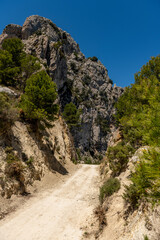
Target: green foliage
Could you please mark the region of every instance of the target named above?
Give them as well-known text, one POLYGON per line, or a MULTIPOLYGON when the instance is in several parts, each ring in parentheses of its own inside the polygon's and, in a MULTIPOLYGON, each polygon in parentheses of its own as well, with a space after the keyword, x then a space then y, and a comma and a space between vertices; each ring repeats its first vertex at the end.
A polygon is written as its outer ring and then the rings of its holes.
POLYGON ((28 166, 32 165, 32 164, 34 161, 34 157, 32 156, 30 157, 29 158, 26 162, 26 163, 28 166))
POLYGON ((152 148, 152 149, 144 151, 142 158, 137 164, 135 170, 135 171, 132 175, 131 179, 132 183, 130 186, 126 187, 126 192, 124 193, 124 197, 126 201, 130 203, 131 207, 134 208, 138 206, 140 204, 141 200, 145 199, 153 203, 160 203, 160 177, 159 179, 160 173, 160 154, 159 149, 152 148))
POLYGON ((26 87, 25 89, 25 93, 22 97, 21 106, 25 114, 28 119, 42 120, 49 119, 51 120, 57 112, 58 108, 57 104, 53 104, 57 97, 56 86, 56 85, 47 74, 44 70, 42 71, 32 75, 27 81, 26 87))
POLYGON ((74 126, 78 126, 80 124, 80 120, 81 110, 76 108, 75 104, 71 102, 68 104, 66 104, 63 112, 63 116, 67 123, 70 127, 74 126))
POLYGON ((81 153, 80 149, 78 147, 76 150, 78 160, 81 161, 82 160, 81 153))
POLYGON ((61 40, 59 41, 55 43, 54 42, 53 48, 54 46, 54 49, 58 50, 60 46, 64 45, 63 44, 61 40))
POLYGON ((23 51, 23 44, 21 40, 16 38, 10 38, 12 39, 8 39, 4 40, 3 45, 2 43, 3 50, 0 50, 0 80, 3 84, 21 88, 21 90, 24 90, 26 82, 27 79, 34 73, 40 69, 40 64, 37 58, 34 57, 30 55, 26 55, 23 51))
POLYGON ((102 203, 104 201, 106 197, 110 196, 115 192, 117 192, 120 188, 120 181, 116 178, 109 178, 103 185, 100 189, 100 194, 99 198, 102 203))
POLYGON ((20 83, 20 84, 24 89, 26 82, 26 81, 30 76, 41 68, 39 61, 37 58, 31 55, 26 55, 26 57, 21 60, 21 67, 22 77, 20 83))
POLYGON ((84 163, 87 164, 92 164, 92 162, 91 158, 87 157, 84 158, 84 163))
POLYGON ((103 134, 108 134, 106 133, 110 132, 110 128, 108 119, 103 118, 100 114, 98 114, 96 120, 96 124, 99 125, 101 130, 103 134))
POLYGON ((125 143, 129 142, 135 149, 143 145, 149 145, 151 150, 143 154, 143 158, 137 166, 136 165, 135 173, 133 173, 131 178, 132 184, 126 188, 126 193, 125 191, 124 197, 134 209, 144 199, 148 201, 160 203, 160 183, 159 179, 160 173, 160 155, 159 151, 160 143, 160 56, 152 57, 150 61, 140 69, 142 70, 135 75, 135 83, 126 89, 123 95, 121 96, 116 105, 117 110, 116 119, 122 131, 123 136, 125 143))
POLYGON ((7 51, 12 55, 12 59, 15 65, 16 66, 20 66, 21 64, 21 60, 23 57, 23 48, 24 46, 21 40, 17 38, 8 38, 10 39, 5 39, 2 44, 2 48, 7 51))
POLYGON ((87 58, 94 62, 97 62, 98 60, 99 59, 95 56, 87 58))
POLYGON ((133 154, 134 150, 129 144, 127 145, 123 142, 121 142, 116 145, 117 146, 110 147, 108 148, 107 153, 107 157, 109 161, 109 164, 111 171, 112 169, 113 175, 118 175, 126 168, 129 158, 133 154))
POLYGON ((20 160, 16 155, 12 153, 8 153, 6 157, 6 162, 10 164, 16 161, 20 161, 20 160))
POLYGON ((159 83, 160 77, 160 56, 151 59, 146 65, 142 67, 141 72, 135 75, 135 82, 132 86, 127 88, 124 93, 120 98, 116 105, 117 111, 116 119, 122 129, 124 138, 129 142, 136 147, 143 145, 160 145, 160 127, 159 129, 160 123, 160 81, 159 83))
POLYGON ((144 240, 149 240, 148 236, 146 234, 144 237, 144 240))
POLYGON ((7 154, 12 152, 13 150, 13 148, 8 146, 5 148, 5 153, 7 154))
POLYGON ((17 74, 18 76, 19 71, 19 67, 16 67, 14 64, 13 59, 12 61, 12 56, 8 51, 2 50, 0 48, 0 82, 7 85, 15 85, 17 74))
POLYGON ((72 158, 71 161, 76 165, 78 163, 76 159, 74 158, 72 158))

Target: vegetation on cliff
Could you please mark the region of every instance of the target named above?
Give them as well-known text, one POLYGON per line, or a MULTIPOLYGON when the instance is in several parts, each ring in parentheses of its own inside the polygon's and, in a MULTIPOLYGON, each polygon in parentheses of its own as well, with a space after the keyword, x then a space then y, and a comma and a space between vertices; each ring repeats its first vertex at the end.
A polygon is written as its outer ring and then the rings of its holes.
POLYGON ((5 39, 2 44, 2 49, 0 49, 0 82, 5 86, 13 87, 14 91, 18 91, 19 99, 11 99, 14 98, 4 93, 0 93, 0 98, 1 108, 0 112, 1 132, 7 128, 6 123, 13 123, 18 117, 18 112, 20 112, 20 117, 24 119, 37 120, 44 120, 46 119, 53 120, 54 116, 58 110, 58 105, 54 103, 57 97, 57 90, 56 85, 51 79, 45 71, 40 71, 41 67, 39 60, 35 57, 31 55, 27 55, 23 50, 24 46, 21 40, 17 38, 10 39, 5 39))
POLYGON ((152 57, 148 63, 141 68, 141 71, 135 74, 135 83, 128 87, 126 89, 125 93, 121 96, 116 105, 117 112, 116 117, 117 123, 120 128, 122 135, 122 141, 121 145, 124 145, 123 150, 119 145, 109 148, 107 153, 111 166, 118 167, 119 171, 123 170, 121 162, 121 158, 126 164, 133 151, 126 151, 125 148, 131 147, 135 150, 142 146, 148 145, 150 149, 145 150, 140 162, 136 164, 135 171, 132 175, 131 179, 132 183, 129 187, 126 187, 126 191, 123 197, 130 203, 133 208, 137 207, 142 200, 145 200, 153 202, 160 202, 160 162, 160 98, 160 56, 152 57), (118 162, 114 163, 115 159, 113 161, 113 153, 118 162))

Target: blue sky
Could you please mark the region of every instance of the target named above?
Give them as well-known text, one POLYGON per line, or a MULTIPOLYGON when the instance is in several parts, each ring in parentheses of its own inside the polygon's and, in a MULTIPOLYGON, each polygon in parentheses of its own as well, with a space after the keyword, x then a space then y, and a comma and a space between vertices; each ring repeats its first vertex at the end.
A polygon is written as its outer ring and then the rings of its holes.
POLYGON ((87 57, 96 55, 108 70, 110 78, 119 86, 127 86, 134 82, 134 73, 140 70, 141 66, 149 60, 151 56, 157 56, 160 52, 160 0, 91 0, 44 0, 37 1, 33 0, 7 0, 1 0, 0 9, 0 34, 8 23, 13 23, 22 25, 28 16, 36 14, 46 17, 50 19, 65 31, 69 32, 79 45, 81 50, 87 57))

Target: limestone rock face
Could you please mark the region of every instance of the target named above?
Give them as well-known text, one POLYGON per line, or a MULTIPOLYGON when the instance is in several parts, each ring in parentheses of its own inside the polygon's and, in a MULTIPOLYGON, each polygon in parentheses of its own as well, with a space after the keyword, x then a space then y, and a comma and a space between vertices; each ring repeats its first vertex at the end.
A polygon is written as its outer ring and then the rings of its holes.
POLYGON ((74 138, 75 147, 80 149, 82 153, 88 153, 93 156, 96 152, 105 152, 107 147, 107 143, 111 135, 109 131, 110 126, 114 124, 113 119, 113 114, 115 113, 114 104, 123 92, 123 88, 115 86, 112 86, 112 82, 108 75, 108 71, 100 61, 95 59, 87 59, 82 53, 79 48, 79 46, 68 33, 59 28, 48 19, 35 15, 27 18, 22 28, 14 25, 7 26, 0 38, 0 44, 4 38, 12 36, 15 28, 15 35, 23 40, 25 47, 25 51, 30 54, 37 56, 41 61, 57 86, 58 87, 59 99, 62 111, 67 103, 72 102, 80 109, 82 109, 81 122, 81 126, 78 128, 74 127, 71 131, 74 138))
POLYGON ((42 177, 50 172, 54 173, 57 172, 64 175, 68 173, 67 169, 71 166, 71 160, 74 155, 74 150, 72 146, 67 126, 60 117, 54 122, 54 126, 51 128, 47 128, 37 135, 31 127, 31 126, 18 121, 16 121, 10 130, 8 136, 4 137, 0 136, 0 196, 7 198, 9 198, 13 195, 16 194, 28 192, 28 187, 33 184, 34 180, 41 180, 42 177))
POLYGON ((8 25, 7 25, 3 32, 3 34, 8 34, 10 38, 11 34, 13 37, 17 37, 21 38, 22 36, 22 27, 18 25, 14 24, 10 24, 8 25))

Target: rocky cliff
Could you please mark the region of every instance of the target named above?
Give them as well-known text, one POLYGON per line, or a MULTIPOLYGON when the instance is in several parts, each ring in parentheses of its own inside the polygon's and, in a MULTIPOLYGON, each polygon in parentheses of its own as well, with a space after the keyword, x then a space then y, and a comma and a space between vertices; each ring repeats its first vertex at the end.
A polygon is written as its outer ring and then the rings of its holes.
POLYGON ((28 187, 33 184, 35 180, 41 180, 42 177, 50 173, 55 173, 57 172, 64 175, 68 174, 68 168, 72 166, 71 160, 74 156, 74 151, 67 126, 61 118, 61 117, 55 121, 52 127, 37 131, 36 132, 34 126, 29 124, 18 121, 16 121, 10 129, 6 133, 0 136, 0 196, 8 198, 15 194, 28 194, 28 187))
POLYGON ((117 100, 119 96, 123 93, 123 89, 111 84, 113 84, 108 75, 108 71, 100 61, 95 57, 87 59, 81 52, 79 46, 68 33, 59 28, 48 19, 35 15, 27 18, 23 26, 11 24, 7 26, 0 37, 0 45, 5 38, 16 37, 21 38, 25 46, 25 51, 28 53, 38 57, 43 64, 49 74, 57 85, 58 89, 59 99, 62 111, 67 103, 73 102, 79 109, 82 109, 81 120, 81 125, 79 128, 75 127, 71 129, 75 145, 82 153, 89 153, 92 157, 98 152, 105 152, 110 135, 110 127, 113 126, 113 122, 114 104, 117 100))

